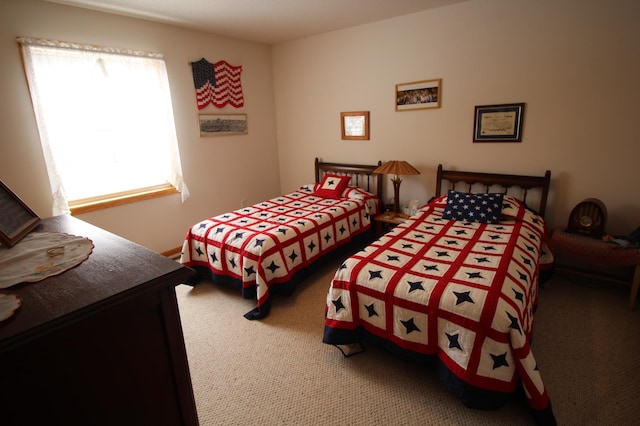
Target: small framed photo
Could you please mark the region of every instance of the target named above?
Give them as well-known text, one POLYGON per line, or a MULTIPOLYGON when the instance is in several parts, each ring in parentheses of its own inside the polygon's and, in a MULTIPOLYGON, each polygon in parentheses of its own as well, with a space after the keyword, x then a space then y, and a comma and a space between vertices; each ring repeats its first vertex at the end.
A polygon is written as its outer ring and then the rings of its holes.
POLYGON ((8 248, 12 247, 17 243, 40 223, 41 219, 16 195, 0 180, 0 242, 8 248))
POLYGON ((341 112, 341 134, 343 140, 369 140, 369 111, 361 111, 357 112, 341 112))
POLYGON ((199 124, 200 136, 215 136, 248 134, 247 119, 247 114, 198 114, 199 124))
POLYGON ((484 106, 475 106, 474 131, 473 142, 521 142, 522 134, 525 103, 516 103, 514 104, 482 105, 484 106))
POLYGON ((429 109, 440 108, 441 104, 442 86, 442 79, 427 80, 407 83, 396 84, 396 111, 404 111, 420 109, 429 109))

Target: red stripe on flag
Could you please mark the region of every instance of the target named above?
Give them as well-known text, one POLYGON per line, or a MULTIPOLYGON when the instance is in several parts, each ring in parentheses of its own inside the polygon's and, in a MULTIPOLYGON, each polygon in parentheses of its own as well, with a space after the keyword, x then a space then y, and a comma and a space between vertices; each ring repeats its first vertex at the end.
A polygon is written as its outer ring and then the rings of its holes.
POLYGON ((228 104, 238 108, 244 106, 244 99, 241 84, 241 80, 242 66, 233 66, 223 60, 214 64, 215 75, 216 79, 216 85, 211 103, 217 107, 221 108, 228 104))

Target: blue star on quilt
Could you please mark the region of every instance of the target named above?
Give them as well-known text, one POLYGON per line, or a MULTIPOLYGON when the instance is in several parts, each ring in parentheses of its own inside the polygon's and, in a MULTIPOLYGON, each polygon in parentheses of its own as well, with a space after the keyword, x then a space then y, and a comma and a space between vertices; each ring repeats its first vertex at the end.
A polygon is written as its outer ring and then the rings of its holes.
POLYGON ((471 298, 470 293, 470 291, 460 292, 453 291, 453 292, 457 299, 456 304, 457 305, 467 302, 471 303, 475 303, 475 301, 471 298))
POLYGON ((498 355, 494 354, 490 354, 493 360, 493 369, 495 369, 499 368, 503 366, 509 366, 508 361, 507 363, 506 357, 507 353, 502 354, 498 355))
POLYGON ((414 318, 412 318, 406 321, 402 320, 400 320, 400 321, 405 328, 406 330, 406 334, 410 334, 412 332, 416 331, 420 332, 421 330, 417 327, 415 323, 414 318))
POLYGON ((445 332, 445 334, 447 337, 449 341, 449 349, 457 349, 461 351, 462 351, 462 348, 459 342, 459 333, 454 334, 450 334, 445 332))
POLYGON ((369 270, 369 279, 371 280, 375 278, 382 278, 381 270, 377 270, 375 271, 369 270))
POLYGON ((270 262, 272 263, 266 268, 269 269, 272 273, 276 273, 274 272, 281 267, 274 263, 274 261, 270 262))
POLYGON ((365 305, 366 310, 367 309, 369 318, 370 317, 375 316, 379 316, 375 309, 375 307, 373 303, 369 305, 365 305))
POLYGON ((423 286, 422 285, 423 282, 421 281, 407 281, 407 283, 409 286, 409 290, 408 292, 410 293, 417 290, 425 290, 423 286))
POLYGON ((525 301, 524 300, 524 294, 516 289, 514 288, 512 288, 512 290, 514 293, 514 295, 515 299, 521 302, 525 301))
POLYGON ((480 279, 485 279, 481 274, 480 272, 466 272, 467 275, 469 279, 477 278, 480 279))
POLYGON ((509 318, 511 322, 511 323, 509 326, 509 328, 517 330, 521 335, 522 333, 522 331, 519 324, 518 319, 518 318, 513 316, 508 312, 506 312, 506 313, 509 318))

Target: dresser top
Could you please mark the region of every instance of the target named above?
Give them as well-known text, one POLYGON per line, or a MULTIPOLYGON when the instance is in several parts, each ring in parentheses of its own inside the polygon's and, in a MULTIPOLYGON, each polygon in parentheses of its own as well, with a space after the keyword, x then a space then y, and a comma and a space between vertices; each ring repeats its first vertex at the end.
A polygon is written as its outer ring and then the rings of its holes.
POLYGON ((22 300, 22 305, 12 317, 0 323, 0 351, 4 348, 23 340, 38 336, 62 325, 99 312, 104 309, 122 303, 146 293, 153 293, 164 287, 174 287, 193 275, 194 271, 170 259, 132 242, 74 217, 64 215, 43 220, 33 232, 60 232, 85 237, 93 242, 94 248, 89 258, 77 266, 62 273, 37 282, 19 284, 3 290, 7 294, 17 294, 22 300))

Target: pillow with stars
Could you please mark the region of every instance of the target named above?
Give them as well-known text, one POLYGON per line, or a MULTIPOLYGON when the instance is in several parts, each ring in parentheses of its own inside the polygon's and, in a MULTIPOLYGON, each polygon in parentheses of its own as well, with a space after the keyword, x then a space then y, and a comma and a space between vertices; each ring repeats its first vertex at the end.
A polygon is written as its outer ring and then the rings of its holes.
POLYGON ((451 220, 465 221, 496 224, 500 221, 502 211, 504 194, 500 193, 479 194, 465 193, 449 190, 447 194, 447 199, 445 208, 443 214, 443 218, 451 220))
POLYGON ((315 190, 314 195, 318 197, 327 198, 340 199, 344 190, 348 185, 351 179, 349 176, 343 176, 327 173, 329 174, 325 174, 322 180, 319 185, 315 190))

